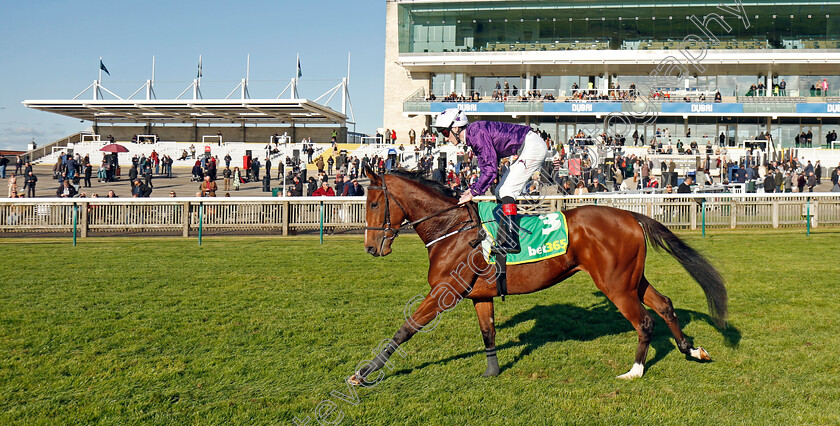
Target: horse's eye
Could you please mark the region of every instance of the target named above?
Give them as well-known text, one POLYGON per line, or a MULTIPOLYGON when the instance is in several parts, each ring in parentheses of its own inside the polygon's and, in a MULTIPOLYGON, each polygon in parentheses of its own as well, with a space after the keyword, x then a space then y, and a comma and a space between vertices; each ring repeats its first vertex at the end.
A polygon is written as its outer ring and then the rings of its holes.
POLYGON ((372 203, 370 207, 373 208, 375 208, 379 205, 377 204, 379 203, 376 202, 372 203))

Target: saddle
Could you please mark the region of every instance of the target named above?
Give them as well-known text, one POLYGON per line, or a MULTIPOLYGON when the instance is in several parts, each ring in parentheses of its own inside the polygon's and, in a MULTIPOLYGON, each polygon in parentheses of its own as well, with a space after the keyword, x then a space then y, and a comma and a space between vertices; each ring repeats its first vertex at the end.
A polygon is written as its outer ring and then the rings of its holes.
POLYGON ((497 218, 501 214, 499 204, 488 202, 479 202, 478 209, 484 237, 481 241, 482 251, 488 264, 497 264, 498 270, 497 286, 499 295, 503 300, 507 293, 506 278, 506 266, 540 261, 565 254, 568 247, 568 230, 565 215, 561 212, 555 212, 537 215, 520 215, 518 223, 520 228, 519 237, 522 250, 518 253, 501 255, 491 254, 490 248, 496 243, 495 239, 498 234, 498 227, 497 218))

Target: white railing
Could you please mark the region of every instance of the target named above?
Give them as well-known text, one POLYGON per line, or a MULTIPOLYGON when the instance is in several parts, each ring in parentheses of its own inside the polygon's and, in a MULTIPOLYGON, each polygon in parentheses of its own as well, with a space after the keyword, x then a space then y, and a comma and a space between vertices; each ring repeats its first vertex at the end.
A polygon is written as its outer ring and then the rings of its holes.
POLYGON ((153 144, 158 142, 158 138, 157 135, 151 134, 139 134, 141 135, 137 135, 136 139, 137 143, 149 143, 153 144))
MULTIPOLYGON (((81 236, 131 231, 137 233, 167 233, 188 236, 199 231, 237 232, 287 235, 291 232, 320 230, 322 226, 326 231, 357 230, 365 226, 365 197, 244 197, 234 198, 65 199, 0 199, 0 235, 7 236, 24 233, 30 235, 77 232, 81 236)), ((759 228, 840 226, 840 194, 831 193, 743 194, 626 194, 571 196, 549 196, 533 200, 520 200, 522 214, 534 214, 570 209, 585 205, 603 205, 645 214, 672 228, 692 229, 705 228, 759 228)), ((479 201, 493 201, 492 197, 478 197, 479 201)))
POLYGON ((82 143, 89 142, 97 142, 95 143, 101 142, 100 135, 94 134, 82 134, 81 137, 81 141, 82 143))

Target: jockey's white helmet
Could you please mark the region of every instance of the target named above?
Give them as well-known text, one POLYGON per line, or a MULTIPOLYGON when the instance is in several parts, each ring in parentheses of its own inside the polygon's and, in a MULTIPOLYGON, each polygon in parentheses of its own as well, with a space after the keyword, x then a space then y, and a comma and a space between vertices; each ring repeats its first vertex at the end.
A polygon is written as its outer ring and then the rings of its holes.
POLYGON ((462 110, 455 108, 449 108, 440 113, 436 118, 433 127, 440 129, 445 129, 455 127, 464 127, 468 125, 469 121, 466 115, 462 110))

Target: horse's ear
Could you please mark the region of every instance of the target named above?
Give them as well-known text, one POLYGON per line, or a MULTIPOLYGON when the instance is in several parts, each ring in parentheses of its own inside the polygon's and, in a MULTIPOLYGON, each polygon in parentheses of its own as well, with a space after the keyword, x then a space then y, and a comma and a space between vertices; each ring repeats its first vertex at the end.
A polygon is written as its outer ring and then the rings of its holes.
POLYGON ((372 170, 368 164, 365 164, 363 170, 364 174, 367 176, 371 183, 376 182, 378 182, 379 178, 379 176, 372 170))

